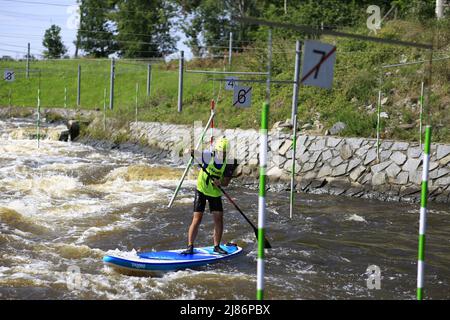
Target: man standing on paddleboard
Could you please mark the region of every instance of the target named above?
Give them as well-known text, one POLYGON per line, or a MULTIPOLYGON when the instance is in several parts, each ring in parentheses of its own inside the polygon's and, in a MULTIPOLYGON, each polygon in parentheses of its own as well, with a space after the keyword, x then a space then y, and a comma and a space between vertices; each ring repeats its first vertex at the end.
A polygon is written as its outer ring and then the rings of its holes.
MULTIPOLYGON (((220 244, 223 232, 223 216, 222 193, 218 186, 226 187, 230 182, 234 170, 237 164, 236 162, 228 164, 226 155, 229 148, 229 142, 225 137, 221 137, 215 144, 214 152, 204 151, 201 155, 202 166, 209 174, 205 173, 203 169, 199 172, 195 194, 193 219, 188 232, 188 247, 182 254, 194 254, 194 243, 205 209, 207 199, 208 201, 211 214, 212 213, 214 221, 214 233, 213 237, 214 245, 214 252, 221 254, 227 254, 227 252, 220 247, 220 244)), ((195 161, 199 161, 199 157, 194 157, 195 161)), ((194 151, 191 151, 191 155, 194 156, 194 151)))

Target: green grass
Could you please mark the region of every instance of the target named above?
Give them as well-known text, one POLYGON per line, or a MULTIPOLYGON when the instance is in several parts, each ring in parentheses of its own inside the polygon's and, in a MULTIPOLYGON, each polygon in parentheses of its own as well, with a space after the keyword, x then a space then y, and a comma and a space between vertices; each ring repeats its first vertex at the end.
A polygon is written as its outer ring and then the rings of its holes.
MULTIPOLYGON (((383 70, 383 83, 380 83, 381 65, 398 63, 403 59, 412 61, 428 59, 428 52, 411 48, 379 44, 339 38, 323 37, 321 41, 335 44, 338 49, 335 69, 333 89, 329 90, 302 86, 299 95, 299 124, 320 122, 324 127, 323 132, 339 121, 346 122, 347 128, 340 134, 345 136, 376 137, 376 106, 380 85, 387 102, 381 109, 389 115, 389 119, 383 119, 381 137, 385 138, 418 141, 418 131, 420 83, 427 80, 427 64, 383 70), (400 129, 398 125, 415 124, 412 129, 400 129), (403 103, 404 99, 409 99, 407 104, 403 103)), ((183 113, 177 113, 178 71, 178 62, 153 64, 151 97, 146 96, 147 63, 136 61, 120 61, 116 62, 115 95, 115 109, 107 112, 107 117, 130 121, 135 119, 135 87, 139 83, 138 108, 138 120, 143 121, 155 121, 182 124, 191 124, 195 121, 206 122, 210 114, 210 101, 217 98, 215 125, 224 128, 259 128, 261 107, 265 97, 265 84, 247 84, 253 87, 252 104, 248 109, 232 107, 232 92, 223 90, 224 83, 210 81, 209 76, 187 73, 184 80, 183 113)), ((31 65, 32 71, 30 79, 24 79, 25 62, 0 61, 0 70, 7 68, 18 71, 15 83, 3 83, 0 87, 0 106, 8 106, 8 93, 11 88, 13 106, 36 106, 40 69, 41 107, 64 107, 64 87, 68 93, 67 108, 76 108, 77 66, 82 65, 81 108, 103 110, 103 91, 107 90, 106 103, 109 107, 109 80, 110 60, 69 60, 34 61, 31 65)), ((424 122, 434 124, 433 141, 450 142, 450 60, 433 63, 433 90, 425 109, 424 122)), ((273 79, 291 80, 293 76, 295 42, 291 46, 274 38, 273 79)), ((292 85, 272 85, 269 125, 291 117, 292 85)), ((425 42, 430 30, 416 23, 401 21, 386 24, 379 36, 404 40, 425 42)), ((266 71, 266 59, 264 51, 249 50, 233 56, 233 70, 246 71, 266 71)), ((223 70, 225 61, 221 60, 194 60, 187 63, 187 69, 223 70)), ((435 57, 448 55, 450 51, 450 39, 442 38, 440 51, 435 53, 435 57)), ((367 34, 367 29, 349 31, 367 34)), ((220 74, 215 78, 224 78, 220 74)))

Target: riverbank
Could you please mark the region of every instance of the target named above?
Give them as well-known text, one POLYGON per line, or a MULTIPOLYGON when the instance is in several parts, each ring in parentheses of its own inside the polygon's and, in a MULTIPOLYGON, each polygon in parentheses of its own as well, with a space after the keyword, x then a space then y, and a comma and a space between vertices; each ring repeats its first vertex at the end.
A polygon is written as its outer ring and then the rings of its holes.
MULTIPOLYGON (((376 199, 384 201, 418 202, 420 198, 420 186, 422 171, 422 148, 416 143, 382 139, 378 156, 375 139, 347 138, 332 136, 306 135, 299 132, 296 156, 296 191, 305 193, 339 195, 360 198, 376 199)), ((175 166, 183 167, 189 160, 186 150, 194 146, 199 138, 205 124, 197 123, 193 126, 181 125, 153 122, 131 122, 106 119, 107 131, 102 128, 105 124, 101 115, 92 111, 74 111, 51 109, 50 114, 44 109, 42 113, 50 119, 61 117, 56 121, 63 122, 72 119, 82 121, 81 136, 77 141, 97 147, 130 151, 144 154, 147 158, 175 166)), ((214 136, 226 135, 231 142, 232 156, 237 159, 239 165, 235 172, 238 177, 232 181, 236 185, 254 189, 258 189, 259 161, 259 134, 257 130, 228 129, 215 129, 214 136)), ((292 136, 281 126, 269 131, 268 189, 272 191, 290 191, 290 174, 292 166, 292 136)), ((432 144, 431 151, 429 182, 429 200, 440 203, 450 203, 450 145, 442 144, 432 144)), ((208 131, 203 147, 207 149, 210 137, 208 131)))
MULTIPOLYGON (((388 140, 382 140, 377 156, 376 139, 352 138, 345 138, 333 136, 316 136, 299 134, 296 155, 296 170, 295 185, 296 191, 317 194, 343 195, 353 197, 375 199, 386 201, 399 201, 416 202, 420 200, 420 190, 422 171, 422 148, 416 143, 388 140)), ((164 157, 170 156, 173 163, 187 163, 186 157, 180 161, 186 146, 192 145, 200 135, 202 128, 169 124, 136 122, 130 124, 130 135, 137 141, 167 152, 164 157)), ((225 130, 215 129, 214 137, 225 135, 231 142, 232 153, 239 163, 236 174, 241 176, 234 182, 252 188, 258 188, 259 164, 259 134, 257 130, 229 129, 225 130)), ((281 128, 269 130, 269 148, 267 173, 269 191, 288 191, 290 187, 290 180, 293 157, 291 134, 286 132, 281 128)), ((450 145, 440 144, 432 144, 431 149, 429 184, 429 200, 448 204, 450 193, 450 145)))

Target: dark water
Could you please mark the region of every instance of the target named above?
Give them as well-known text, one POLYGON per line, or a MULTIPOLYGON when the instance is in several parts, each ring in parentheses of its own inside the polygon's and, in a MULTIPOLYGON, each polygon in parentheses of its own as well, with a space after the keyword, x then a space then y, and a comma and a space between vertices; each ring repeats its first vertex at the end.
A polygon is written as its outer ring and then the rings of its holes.
MULTIPOLYGON (((225 226, 223 242, 234 241, 244 248, 244 254, 233 260, 193 270, 170 272, 158 277, 135 277, 120 274, 103 265, 102 256, 110 250, 131 251, 146 251, 182 248, 186 245, 187 229, 191 220, 194 184, 193 175, 186 181, 173 207, 167 210, 167 205, 183 169, 149 162, 144 156, 126 152, 97 150, 81 144, 43 141, 38 150, 34 141, 10 139, 16 127, 30 124, 1 123, 0 158, 0 299, 254 299, 256 295, 256 245, 253 230, 237 211, 225 200, 225 226), (70 287, 71 268, 79 268, 79 286, 70 287)), ((266 278, 265 299, 415 299, 417 270, 418 205, 383 202, 327 196, 298 194, 293 219, 289 218, 289 194, 268 192, 267 235, 274 249, 266 251, 266 278), (377 265, 381 271, 381 290, 367 289, 368 265, 377 265)), ((450 299, 450 210, 448 206, 431 204, 427 226, 425 295, 426 299, 450 299)), ((257 191, 233 186, 227 190, 248 217, 257 225, 257 191)), ((196 241, 199 246, 212 244, 213 221, 206 212, 196 241)))

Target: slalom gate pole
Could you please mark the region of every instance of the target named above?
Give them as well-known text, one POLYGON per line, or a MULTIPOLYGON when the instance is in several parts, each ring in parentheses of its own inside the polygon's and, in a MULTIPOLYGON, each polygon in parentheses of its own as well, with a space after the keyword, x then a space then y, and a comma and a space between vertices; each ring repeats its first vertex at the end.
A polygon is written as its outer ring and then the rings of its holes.
POLYGON ((293 150, 292 159, 291 178, 290 199, 290 217, 292 220, 293 214, 294 201, 295 193, 295 174, 296 174, 295 170, 296 160, 296 156, 297 132, 297 114, 294 115, 293 124, 293 142, 292 148, 293 146, 292 152, 293 150))
MULTIPOLYGON (((175 199, 187 174, 187 173, 191 166, 193 161, 193 158, 191 157, 186 167, 180 180, 172 197, 169 203, 168 208, 172 206, 175 199)), ((200 146, 202 142, 207 130, 209 127, 212 120, 214 116, 214 113, 212 113, 205 127, 202 132, 200 137, 196 145, 194 150, 197 150, 200 146)))
POLYGON ((425 237, 427 214, 428 190, 428 180, 429 166, 430 156, 431 134, 431 126, 427 126, 425 130, 425 142, 423 158, 423 169, 421 191, 421 203, 420 214, 419 231, 418 254, 418 261, 417 284, 417 300, 423 300, 424 275, 424 270, 425 264, 424 257, 425 241, 425 237))
MULTIPOLYGON (((211 121, 210 130, 211 134, 210 141, 210 149, 211 153, 213 151, 214 135, 214 116, 211 121)), ((214 113, 215 106, 215 102, 213 98, 211 101, 211 115, 215 114, 214 113)))

